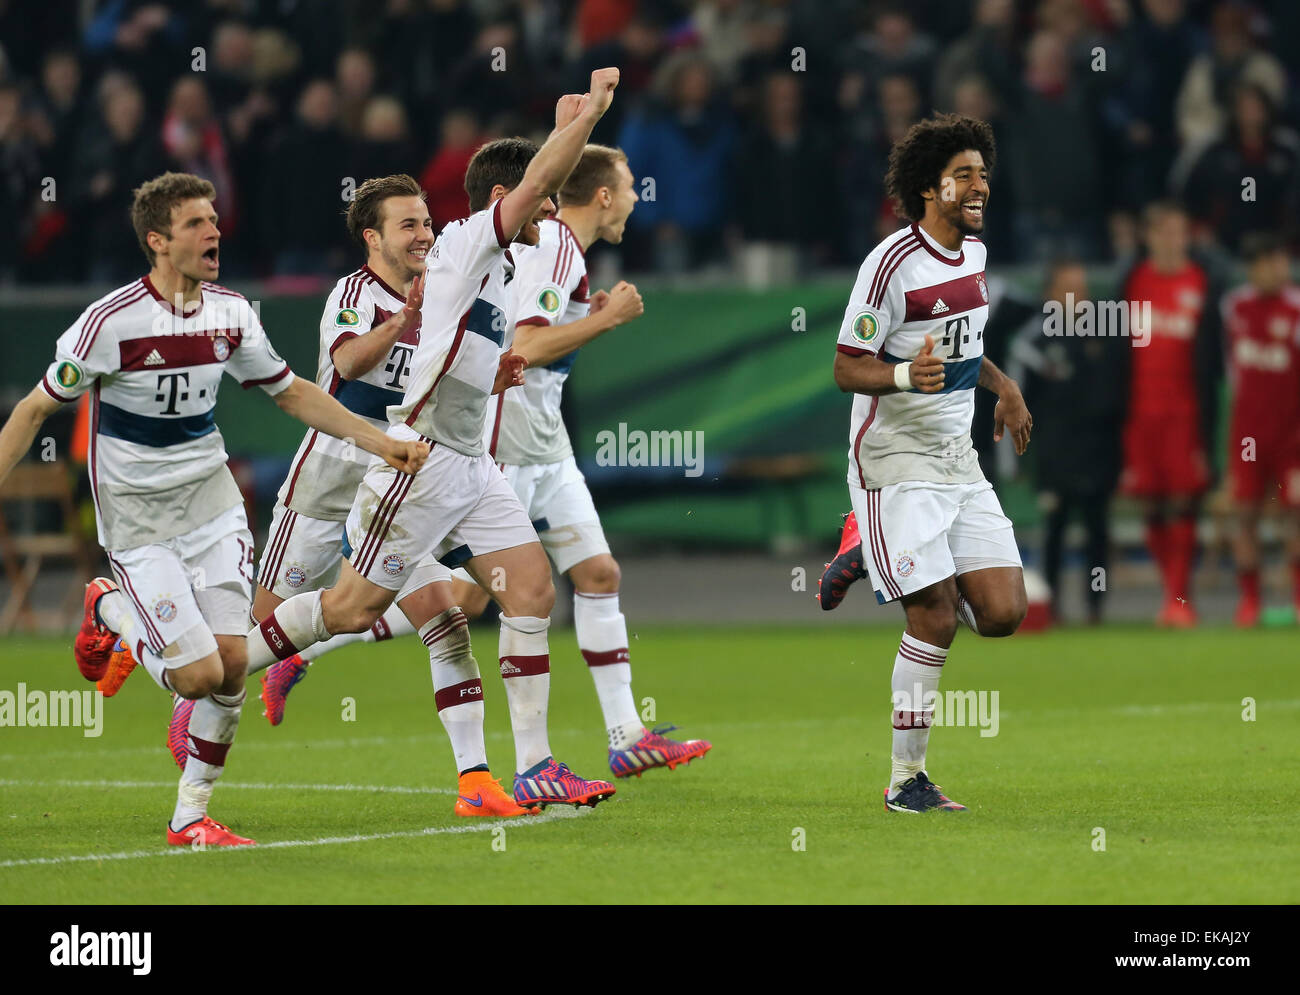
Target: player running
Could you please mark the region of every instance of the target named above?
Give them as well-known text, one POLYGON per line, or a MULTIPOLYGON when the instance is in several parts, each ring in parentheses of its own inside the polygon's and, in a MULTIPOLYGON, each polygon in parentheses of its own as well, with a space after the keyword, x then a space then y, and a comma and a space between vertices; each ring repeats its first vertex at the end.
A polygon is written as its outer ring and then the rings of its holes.
MULTIPOLYGON (((557 106, 556 129, 541 150, 521 139, 491 142, 477 153, 465 177, 473 216, 445 227, 435 245, 426 280, 421 332, 402 405, 388 408, 391 438, 427 440, 431 447, 431 471, 407 480, 370 466, 346 521, 349 557, 334 588, 288 598, 248 635, 251 667, 288 657, 333 634, 368 629, 392 602, 412 569, 432 551, 448 567, 464 564, 478 581, 504 576, 499 660, 516 735, 515 801, 524 806, 562 802, 590 806, 615 793, 612 783, 580 779, 550 754, 546 722, 550 677, 547 635, 554 598, 549 565, 528 515, 482 445, 488 404, 501 365, 500 352, 511 330, 506 320, 507 250, 513 240, 535 245, 539 233, 535 221, 576 164, 594 126, 612 101, 618 69, 595 70, 589 95, 564 97, 557 106)), ((438 616, 409 618, 431 650, 451 632, 468 636, 464 614, 452 606, 438 616)), ((512 355, 505 368, 522 370, 523 359, 512 355)))
POLYGON ((0 433, 0 482, 30 447, 42 422, 61 405, 90 392, 92 405, 89 467, 99 535, 118 582, 99 577, 87 587, 84 621, 73 648, 80 672, 112 695, 138 660, 163 689, 195 702, 187 726, 187 756, 166 838, 171 845, 239 846, 254 843, 208 817, 208 802, 236 733, 244 697, 246 629, 252 582, 253 545, 240 493, 226 465, 227 455, 213 414, 222 373, 227 371, 245 387, 260 386, 282 409, 323 434, 353 438, 408 480, 428 456, 422 441, 387 437, 291 370, 273 349, 249 301, 217 284, 220 239, 212 184, 196 176, 167 172, 135 190, 131 221, 150 266, 149 274, 93 303, 57 342, 56 357, 39 386, 20 403, 0 433))
POLYGON ((1289 260, 1284 242, 1274 234, 1256 233, 1243 238, 1242 251, 1248 266, 1248 283, 1226 294, 1221 307, 1228 336, 1232 394, 1228 457, 1237 522, 1234 543, 1241 595, 1235 624, 1245 627, 1257 625, 1261 613, 1259 519, 1268 502, 1279 500, 1287 521, 1286 552, 1291 571, 1296 618, 1300 622, 1300 290, 1289 282, 1289 260))
MULTIPOLYGON (((642 299, 634 286, 622 280, 610 291, 590 295, 585 253, 599 238, 617 245, 638 198, 625 154, 619 149, 589 144, 559 193, 560 208, 556 218, 541 222, 539 244, 519 253, 511 289, 515 326, 514 349, 531 368, 524 387, 500 395, 489 419, 485 444, 527 511, 549 557, 574 586, 574 621, 578 644, 596 688, 607 730, 609 766, 615 777, 624 777, 656 767, 672 768, 706 754, 712 745, 704 740, 678 742, 645 728, 639 717, 632 691, 626 622, 619 605, 620 568, 612 556, 589 491, 578 468, 560 410, 562 390, 581 346, 643 314, 642 299)), ((490 594, 458 568, 453 597, 472 619, 484 611, 490 594)))
POLYGON ((866 532, 862 558, 880 604, 901 599, 907 623, 894 664, 892 772, 884 803, 889 811, 965 810, 942 794, 926 773, 926 753, 940 677, 959 619, 982 636, 1010 636, 1023 620, 1027 603, 1020 558, 1012 527, 982 473, 970 437, 976 385, 998 393, 994 439, 1009 430, 1018 454, 1028 445, 1032 421, 1017 385, 983 355, 983 332, 989 309, 984 245, 975 235, 983 229, 996 150, 988 123, 958 115, 940 115, 916 124, 891 148, 886 186, 911 224, 888 237, 870 253, 859 272, 839 335, 833 375, 841 390, 855 393, 851 422, 848 483, 856 524, 866 532))

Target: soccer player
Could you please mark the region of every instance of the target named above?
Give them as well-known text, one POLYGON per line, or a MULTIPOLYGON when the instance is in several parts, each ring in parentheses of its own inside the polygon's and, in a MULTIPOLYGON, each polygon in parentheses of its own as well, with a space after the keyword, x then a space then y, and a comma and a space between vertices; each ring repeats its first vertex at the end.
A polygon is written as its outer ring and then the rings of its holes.
MULTIPOLYGON (((499 396, 489 419, 485 444, 527 511, 550 558, 574 585, 574 619, 578 643, 596 688, 606 726, 610 769, 619 778, 657 767, 673 768, 707 753, 712 744, 703 740, 678 742, 643 727, 632 692, 626 623, 619 604, 620 568, 612 556, 589 491, 578 468, 560 412, 562 390, 581 346, 643 314, 643 302, 634 285, 621 281, 609 292, 590 293, 585 253, 599 238, 617 245, 622 239, 624 226, 638 199, 625 154, 619 149, 589 144, 559 193, 560 208, 556 218, 541 222, 539 244, 519 253, 511 288, 515 333, 513 349, 527 360, 530 371, 524 386, 499 396)), ((458 568, 453 598, 472 618, 485 609, 490 594, 458 568)))
POLYGON ((975 236, 983 230, 996 151, 991 127, 983 121, 956 115, 942 115, 916 123, 891 149, 885 186, 911 224, 888 237, 870 253, 859 271, 839 334, 833 375, 841 390, 853 393, 848 480, 855 521, 864 534, 863 558, 879 603, 901 600, 907 623, 894 663, 892 772, 884 803, 889 811, 964 810, 928 779, 926 753, 940 675, 960 620, 982 636, 1008 636, 1018 628, 1028 605, 1013 528, 980 468, 970 435, 976 386, 996 392, 995 439, 1010 431, 1017 453, 1024 453, 1033 423, 1017 385, 983 356, 983 332, 988 310, 984 244, 975 236))
POLYGON ((1189 229, 1187 214, 1177 204, 1162 201, 1149 204, 1144 213, 1143 235, 1147 252, 1123 281, 1123 298, 1129 303, 1131 328, 1149 306, 1150 328, 1131 338, 1128 413, 1123 437, 1124 459, 1120 489, 1142 502, 1148 549, 1161 574, 1164 600, 1156 624, 1177 627, 1194 627, 1197 617, 1192 602, 1191 581, 1196 549, 1196 525, 1199 502, 1210 481, 1206 439, 1212 438, 1215 382, 1220 362, 1215 295, 1207 271, 1188 255, 1189 229))
MULTIPOLYGON (((435 239, 421 188, 412 177, 397 175, 364 181, 346 213, 349 232, 366 253, 367 263, 339 281, 327 299, 321 325, 317 385, 382 432, 387 428, 386 407, 402 403, 410 360, 419 339, 425 259, 435 239)), ((259 622, 287 597, 334 583, 343 557, 343 523, 370 460, 351 440, 339 440, 313 431, 306 434, 281 489, 260 566, 252 617, 259 622)), ((450 627, 430 650, 436 704, 455 751, 460 781, 454 812, 461 816, 520 816, 526 814, 491 776, 481 751, 483 706, 477 664, 459 627, 450 627)), ((304 652, 304 657, 348 642, 385 639, 414 632, 406 613, 434 617, 452 608, 449 571, 430 556, 414 567, 394 604, 364 633, 339 635, 304 652)), ((299 656, 273 665, 264 675, 262 697, 272 725, 281 721, 287 691, 305 674, 307 663, 299 656)), ((178 701, 169 726, 168 743, 178 764, 185 764, 185 734, 192 702, 178 701)))
POLYGON ((74 647, 81 674, 114 691, 138 660, 163 689, 195 702, 187 729, 188 753, 166 839, 172 845, 244 845, 252 843, 207 816, 208 802, 237 730, 244 694, 246 628, 252 583, 253 545, 239 491, 226 465, 227 456, 213 414, 222 373, 227 371, 245 387, 260 386, 282 409, 322 433, 352 438, 408 480, 428 456, 424 442, 387 436, 351 413, 309 381, 298 379, 272 348, 253 308, 245 298, 212 282, 219 274, 219 233, 210 182, 189 174, 165 173, 136 190, 131 221, 151 268, 147 275, 93 303, 57 342, 55 359, 39 386, 19 404, 0 434, 0 481, 30 447, 42 422, 61 405, 91 393, 90 474, 100 537, 118 582, 99 577, 87 587, 84 622, 74 647))
MULTIPOLYGON (((516 735, 515 801, 525 807, 556 802, 591 806, 615 793, 612 783, 582 779, 552 757, 548 741, 549 657, 547 635, 554 596, 550 567, 528 515, 483 446, 488 402, 501 369, 522 369, 524 359, 510 354, 511 365, 502 366, 500 352, 509 331, 506 314, 507 251, 514 239, 534 245, 539 235, 535 220, 576 164, 594 126, 612 102, 618 69, 593 71, 589 95, 563 97, 557 106, 556 129, 541 150, 520 139, 500 139, 479 150, 467 171, 466 184, 473 216, 443 228, 428 263, 421 331, 402 405, 388 408, 390 438, 426 440, 431 447, 429 471, 408 480, 369 466, 345 524, 350 555, 334 588, 290 597, 248 634, 250 667, 286 658, 334 633, 364 631, 388 608, 412 568, 432 552, 447 566, 465 565, 479 583, 504 575, 499 660, 516 735)), ((437 616, 409 618, 428 646, 451 631, 465 632, 465 615, 454 607, 437 616)))
POLYGON ((1236 624, 1245 627, 1257 625, 1261 611, 1258 528, 1260 515, 1268 503, 1279 501, 1284 509, 1288 530, 1285 549, 1292 575, 1295 612, 1300 622, 1300 290, 1289 282, 1289 260, 1284 242, 1273 234, 1255 233, 1243 237, 1242 252, 1248 267, 1248 282, 1226 294, 1222 302, 1222 315, 1228 336, 1232 402, 1227 458, 1237 521, 1234 544, 1240 587, 1236 624))

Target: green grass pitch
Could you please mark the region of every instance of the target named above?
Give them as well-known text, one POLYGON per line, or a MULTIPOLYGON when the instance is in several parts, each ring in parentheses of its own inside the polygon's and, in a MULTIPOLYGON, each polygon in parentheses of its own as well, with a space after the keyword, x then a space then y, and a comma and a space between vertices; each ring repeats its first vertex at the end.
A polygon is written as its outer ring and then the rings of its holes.
MULTIPOLYGON (((88 739, 78 728, 0 728, 0 892, 12 903, 933 902, 1024 903, 1236 903, 1300 901, 1300 665, 1296 630, 1159 632, 1137 627, 1062 631, 993 642, 959 633, 944 676, 944 688, 998 691, 999 734, 986 738, 975 727, 940 727, 932 733, 928 769, 966 814, 888 815, 880 802, 889 755, 889 677, 899 629, 751 628, 641 628, 632 643, 635 693, 655 700, 658 719, 715 742, 712 753, 688 766, 618 783, 618 795, 593 811, 551 810, 541 818, 492 823, 452 816, 455 780, 446 739, 434 711, 426 658, 416 640, 347 649, 324 659, 294 691, 283 726, 268 727, 253 688, 227 770, 213 797, 212 815, 268 846, 238 851, 173 851, 162 842, 178 775, 163 744, 170 701, 140 669, 105 707, 102 736, 88 739)), ((569 630, 553 635, 551 741, 558 757, 589 778, 606 772, 603 729, 593 689, 569 630)), ((0 691, 82 687, 65 641, 9 638, 0 654, 0 691)), ((488 758, 508 786, 513 760, 504 693, 487 665, 488 758)), ((479 627, 474 636, 481 662, 493 659, 497 635, 479 627)))

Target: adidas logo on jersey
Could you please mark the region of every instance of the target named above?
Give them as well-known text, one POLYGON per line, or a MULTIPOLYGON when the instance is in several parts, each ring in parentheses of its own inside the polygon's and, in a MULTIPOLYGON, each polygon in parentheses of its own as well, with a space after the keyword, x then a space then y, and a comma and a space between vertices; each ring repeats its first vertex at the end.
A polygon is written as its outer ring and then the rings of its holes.
POLYGON ((945 313, 950 310, 948 306, 941 299, 937 299, 932 309, 931 314, 934 315, 945 313))
POLYGON ((153 349, 144 361, 143 365, 148 366, 165 365, 165 361, 157 349, 153 349))

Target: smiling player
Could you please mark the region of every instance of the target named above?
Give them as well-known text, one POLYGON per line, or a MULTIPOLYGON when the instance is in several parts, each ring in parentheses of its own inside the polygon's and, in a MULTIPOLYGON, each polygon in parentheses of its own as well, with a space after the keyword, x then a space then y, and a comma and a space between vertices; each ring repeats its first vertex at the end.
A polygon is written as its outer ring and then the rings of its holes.
POLYGON ((976 385, 996 391, 995 441, 1009 428, 1018 454, 1027 447, 1032 421, 1017 386, 983 356, 983 332, 989 309, 982 232, 996 150, 990 125, 968 117, 943 115, 915 124, 891 150, 886 186, 911 224, 886 238, 867 258, 859 272, 839 335, 833 375, 841 390, 853 393, 848 480, 855 521, 863 534, 861 555, 880 604, 901 599, 907 623, 894 664, 892 773, 884 804, 889 811, 964 810, 930 781, 924 764, 940 673, 960 619, 981 635, 1010 636, 1024 617, 1027 602, 1019 554, 1011 525, 982 473, 970 437, 976 385))

